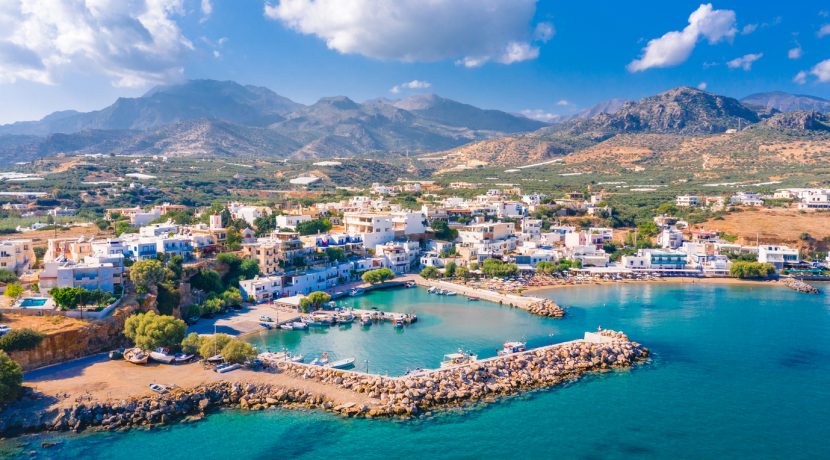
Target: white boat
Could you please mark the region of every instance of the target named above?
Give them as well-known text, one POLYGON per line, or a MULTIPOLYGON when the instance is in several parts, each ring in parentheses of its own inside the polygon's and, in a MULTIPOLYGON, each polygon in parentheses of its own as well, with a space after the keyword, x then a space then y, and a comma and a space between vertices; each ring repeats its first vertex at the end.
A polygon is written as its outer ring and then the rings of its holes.
POLYGON ((292 323, 284 323, 286 324, 282 324, 278 327, 283 330, 293 330, 294 328, 292 323))
POLYGON ((164 394, 168 392, 168 388, 164 385, 159 384, 155 383, 152 383, 148 385, 151 391, 161 394, 164 394))
POLYGON ((426 291, 430 294, 436 293, 437 292, 437 288, 434 286, 432 287, 431 287, 426 291))
POLYGON ((459 348, 458 352, 444 355, 444 357, 440 365, 441 368, 446 368, 461 365, 468 364, 473 362, 477 360, 477 355, 467 352, 465 352, 459 348))
POLYGON ((359 288, 355 288, 351 290, 349 294, 351 296, 355 296, 363 294, 366 291, 363 289, 359 288))
POLYGON ((175 358, 174 362, 178 364, 187 362, 194 358, 195 354, 183 353, 179 353, 174 356, 175 358))
POLYGON ((210 363, 220 363, 225 359, 220 355, 222 354, 219 354, 206 358, 206 361, 210 363))
POLYGON ((259 354, 258 357, 259 359, 264 361, 281 362, 301 362, 305 359, 303 355, 295 355, 287 351, 282 352, 267 352, 259 354))
POLYGON ((328 326, 335 322, 335 317, 331 315, 324 313, 318 312, 311 315, 314 321, 318 322, 324 326, 328 326))
POLYGON ((344 369, 354 367, 355 358, 345 358, 347 359, 342 359, 329 363, 326 367, 337 369, 344 369))
POLYGON ((218 373, 226 373, 240 368, 240 364, 230 363, 224 363, 214 367, 214 371, 218 373))
POLYGON ((310 316, 305 316, 301 318, 301 320, 307 327, 320 327, 324 325, 319 321, 310 316))
POLYGON ((133 348, 125 351, 123 355, 124 359, 129 362, 135 364, 140 364, 142 365, 148 363, 149 355, 139 348, 133 348))
POLYGON ((503 345, 503 349, 498 351, 498 356, 503 356, 526 351, 526 343, 519 341, 513 341, 509 342, 505 342, 503 345))
POLYGON ((175 356, 168 354, 162 349, 157 349, 149 353, 149 357, 153 360, 162 363, 167 364, 172 364, 175 360, 175 356))
POLYGON ((308 329, 309 326, 305 323, 301 321, 296 321, 290 323, 293 329, 296 330, 303 330, 308 329))
POLYGON ((369 313, 365 313, 361 315, 360 320, 361 325, 366 326, 371 326, 373 323, 372 315, 369 313))
POLYGON ((317 358, 316 358, 309 363, 312 365, 320 366, 324 366, 329 365, 330 361, 328 353, 324 352, 317 358))
POLYGON ((398 328, 403 328, 404 326, 404 320, 403 316, 397 316, 392 319, 392 321, 393 327, 398 328))
POLYGON ((353 322, 355 318, 351 311, 347 310, 341 312, 337 314, 337 322, 340 323, 351 323, 353 322))
POLYGON ((457 295, 457 293, 453 291, 445 291, 445 295, 449 296, 453 296, 457 295))

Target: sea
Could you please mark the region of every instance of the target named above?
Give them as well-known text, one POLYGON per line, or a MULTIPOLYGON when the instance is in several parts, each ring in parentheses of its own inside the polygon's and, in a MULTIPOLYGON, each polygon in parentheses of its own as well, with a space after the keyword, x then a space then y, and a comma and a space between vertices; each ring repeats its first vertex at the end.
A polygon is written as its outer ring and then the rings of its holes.
POLYGON ((0 458, 162 459, 388 459, 561 459, 666 458, 679 459, 772 458, 830 458, 830 296, 826 285, 820 295, 801 294, 781 287, 707 284, 646 283, 566 288, 533 293, 554 299, 568 310, 565 319, 545 319, 485 301, 471 302, 463 297, 434 296, 419 288, 376 291, 339 301, 340 305, 417 314, 420 321, 397 332, 387 323, 364 328, 358 324, 319 331, 271 331, 250 339, 258 348, 285 349, 311 357, 326 351, 338 358, 355 357, 357 370, 396 376, 419 367, 437 367, 443 355, 461 348, 484 357, 493 356, 505 340, 526 340, 531 347, 575 339, 599 327, 623 331, 652 351, 652 360, 632 369, 594 374, 558 387, 535 391, 488 404, 441 412, 413 420, 349 419, 315 410, 219 411, 199 422, 121 433, 51 434, 21 437, 0 443, 0 458))

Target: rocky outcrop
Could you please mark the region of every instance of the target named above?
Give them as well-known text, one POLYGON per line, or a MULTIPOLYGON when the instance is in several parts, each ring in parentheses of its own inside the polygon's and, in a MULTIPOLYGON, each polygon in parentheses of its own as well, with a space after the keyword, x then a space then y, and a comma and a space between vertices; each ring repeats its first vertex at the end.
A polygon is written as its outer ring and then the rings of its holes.
POLYGON ((813 294, 817 294, 820 292, 819 289, 803 281, 793 278, 786 278, 781 281, 785 286, 798 292, 813 294))
POLYGON ((539 316, 551 318, 562 318, 565 314, 565 310, 551 299, 545 299, 540 302, 532 304, 527 307, 527 311, 532 314, 539 316))

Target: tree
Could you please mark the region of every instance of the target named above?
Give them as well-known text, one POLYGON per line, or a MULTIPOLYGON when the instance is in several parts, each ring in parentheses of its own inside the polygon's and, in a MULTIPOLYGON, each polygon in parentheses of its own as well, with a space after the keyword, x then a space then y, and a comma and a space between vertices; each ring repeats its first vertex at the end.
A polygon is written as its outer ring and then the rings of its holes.
POLYGON ((365 272, 362 276, 362 280, 367 283, 372 285, 380 283, 388 280, 394 278, 394 272, 387 268, 379 268, 381 269, 372 270, 365 272))
POLYGON ((242 306, 241 305, 243 301, 241 293, 238 288, 231 287, 222 293, 222 299, 226 307, 242 306))
POLYGON ((260 268, 257 260, 251 259, 246 259, 241 262, 239 270, 241 278, 246 280, 251 279, 255 277, 260 274, 260 268))
POLYGON ((456 271, 456 275, 464 279, 468 279, 470 277, 470 273, 467 267, 461 266, 459 267, 458 267, 456 271))
POLYGON ((433 279, 438 278, 440 274, 437 268, 433 266, 427 266, 420 272, 420 276, 421 276, 426 279, 433 279))
POLYGON ((93 305, 105 305, 114 300, 110 294, 99 289, 90 291, 80 287, 66 287, 62 288, 52 288, 49 292, 55 302, 61 310, 74 310, 80 306, 93 305))
POLYGON ((160 261, 153 259, 136 261, 130 268, 130 280, 134 283, 137 293, 155 292, 158 284, 165 280, 165 271, 164 267, 160 261))
POLYGON ((345 253, 343 249, 335 247, 326 248, 325 253, 329 261, 339 261, 345 259, 345 253))
POLYGON ((16 300, 19 297, 24 293, 24 289, 21 284, 17 282, 7 284, 5 291, 5 295, 8 297, 16 300))
POLYGON ((182 352, 188 354, 198 354, 201 346, 204 339, 194 332, 189 334, 182 340, 181 345, 182 352))
POLYGON ((264 215, 256 218, 253 223, 255 230, 255 234, 259 237, 267 235, 276 229, 276 219, 272 216, 268 215, 264 215))
POLYGON ((12 283, 18 281, 18 277, 16 273, 12 271, 4 269, 0 269, 0 283, 12 283))
POLYGON ((221 353, 223 349, 232 339, 232 337, 226 334, 215 334, 211 336, 203 338, 199 347, 199 355, 204 358, 208 358, 221 353))
POLYGON ((225 243, 227 248, 234 251, 241 249, 242 238, 241 234, 239 230, 233 227, 229 227, 227 230, 225 243))
POLYGON ((311 293, 307 296, 302 299, 300 303, 300 308, 305 312, 312 310, 315 310, 320 308, 331 300, 331 296, 324 292, 320 291, 316 291, 311 293))
POLYGON ((433 220, 430 225, 434 232, 437 239, 450 241, 455 240, 458 236, 458 230, 450 228, 447 222, 443 220, 433 220))
POLYGON ((456 275, 457 265, 454 261, 450 261, 445 267, 445 269, 444 273, 446 277, 451 278, 455 276, 456 275))
POLYGON ((494 277, 501 277, 512 276, 518 273, 518 265, 506 263, 498 259, 488 258, 482 264, 482 272, 485 276, 494 277))
POLYGON ((0 403, 7 403, 15 400, 20 396, 22 388, 23 372, 21 366, 16 362, 10 358, 6 352, 0 350, 0 403))
POLYGON ((321 218, 299 223, 298 223, 296 227, 296 231, 301 235, 310 235, 319 233, 323 233, 329 231, 332 227, 331 222, 326 218, 321 218))
POLYGON ((152 311, 147 312, 135 315, 128 318, 125 323, 124 335, 133 340, 135 346, 145 350, 151 350, 161 347, 174 347, 179 345, 185 337, 186 325, 183 321, 167 315, 159 315, 152 311))
POLYGON ((766 278, 775 272, 775 268, 772 264, 746 261, 734 261, 730 268, 730 275, 734 277, 743 279, 762 278, 766 278))
POLYGON ((217 271, 202 266, 191 278, 190 281, 191 287, 205 292, 219 294, 223 289, 223 285, 221 277, 217 271))
POLYGON ((206 300, 201 304, 199 306, 199 312, 200 316, 205 317, 210 317, 223 311, 225 304, 223 300, 219 298, 214 297, 206 300))
POLYGON ((45 334, 28 328, 24 328, 20 329, 15 329, 0 337, 0 350, 7 352, 29 350, 34 348, 45 338, 45 334))
POLYGON ((227 362, 241 364, 257 355, 254 347, 245 341, 235 338, 233 338, 222 348, 221 353, 223 359, 227 362))

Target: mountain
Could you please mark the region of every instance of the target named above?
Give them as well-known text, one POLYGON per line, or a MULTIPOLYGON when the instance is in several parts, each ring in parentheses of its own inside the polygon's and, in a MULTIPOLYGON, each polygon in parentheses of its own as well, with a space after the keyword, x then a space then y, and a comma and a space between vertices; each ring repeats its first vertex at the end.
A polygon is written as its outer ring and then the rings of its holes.
POLYGON ((613 114, 617 112, 628 101, 624 99, 615 98, 598 103, 593 107, 581 111, 570 117, 569 120, 582 119, 590 119, 602 113, 613 114))
POLYGON ((810 111, 825 112, 830 112, 830 100, 808 95, 797 95, 779 91, 759 93, 750 95, 741 99, 742 103, 750 107, 762 109, 774 109, 783 112, 810 111))
POLYGON ((406 110, 424 119, 450 126, 470 128, 476 130, 484 130, 510 132, 532 131, 548 125, 542 122, 496 110, 486 110, 431 94, 417 94, 395 103, 395 107, 406 110))
POLYGON ((300 105, 265 88, 210 80, 195 80, 176 85, 156 87, 139 98, 122 98, 102 110, 84 113, 72 111, 57 112, 35 122, 23 122, 0 126, 0 161, 18 156, 22 160, 64 153, 108 153, 141 155, 260 156, 307 158, 339 156, 363 156, 380 153, 426 152, 453 148, 470 142, 538 129, 546 124, 495 110, 485 110, 433 95, 401 101, 378 99, 360 103, 343 96, 325 97, 310 106, 300 105))
POLYGON ((765 128, 796 131, 830 131, 830 116, 819 112, 795 111, 797 112, 789 112, 779 113, 761 122, 759 125, 765 128))
POLYGON ((31 135, 48 135, 58 133, 70 134, 90 130, 146 130, 181 121, 201 119, 215 119, 245 125, 266 126, 282 119, 284 115, 303 106, 266 88, 251 86, 244 86, 234 82, 209 80, 193 80, 181 84, 156 87, 139 98, 120 98, 110 106, 98 111, 83 113, 72 111, 57 112, 35 122, 20 122, 9 125, 0 126, 0 134, 31 135))

